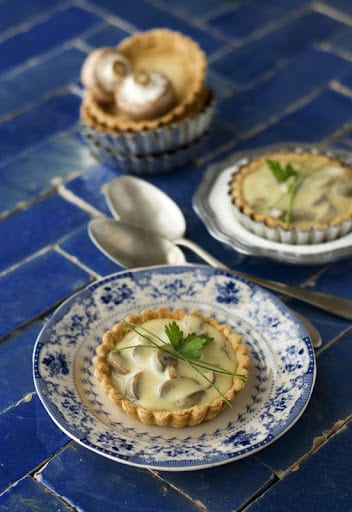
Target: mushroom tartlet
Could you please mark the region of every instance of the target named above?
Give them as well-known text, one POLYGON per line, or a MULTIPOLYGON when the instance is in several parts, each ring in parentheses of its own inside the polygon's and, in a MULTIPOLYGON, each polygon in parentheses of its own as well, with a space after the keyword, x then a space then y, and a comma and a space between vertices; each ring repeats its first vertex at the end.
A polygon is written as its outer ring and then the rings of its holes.
POLYGON ((110 399, 129 416, 143 423, 178 428, 196 425, 216 417, 234 398, 243 389, 248 373, 249 360, 246 347, 241 340, 240 335, 232 331, 228 325, 221 325, 213 318, 203 316, 200 312, 188 313, 184 310, 169 310, 165 308, 154 310, 145 310, 141 314, 127 316, 126 321, 116 325, 103 335, 103 342, 97 349, 97 354, 94 359, 95 374, 110 399), (177 336, 184 349, 176 350, 175 340, 177 336), (194 352, 197 342, 199 350, 194 352))
POLYGON ((332 240, 344 235, 352 229, 352 168, 339 161, 323 154, 315 154, 308 152, 299 153, 289 152, 268 153, 247 163, 232 175, 229 192, 239 221, 249 230, 260 236, 276 241, 292 244, 319 243, 332 240))

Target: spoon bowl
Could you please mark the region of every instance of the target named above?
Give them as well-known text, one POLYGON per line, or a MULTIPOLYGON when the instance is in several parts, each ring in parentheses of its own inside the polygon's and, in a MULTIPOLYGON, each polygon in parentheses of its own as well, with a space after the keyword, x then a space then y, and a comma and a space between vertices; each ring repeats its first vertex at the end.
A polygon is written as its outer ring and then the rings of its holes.
POLYGON ((122 176, 114 180, 107 186, 106 193, 106 200, 113 217, 131 224, 144 227, 161 235, 171 240, 179 239, 183 237, 186 231, 186 222, 183 213, 176 203, 159 189, 146 181, 132 176, 122 176))
POLYGON ((180 265, 186 262, 183 252, 171 241, 166 238, 162 237, 156 233, 145 230, 137 226, 133 226, 123 222, 118 222, 112 219, 101 218, 92 220, 89 224, 88 231, 90 237, 94 244, 108 257, 113 261, 127 268, 134 268, 165 264, 170 265, 180 265))

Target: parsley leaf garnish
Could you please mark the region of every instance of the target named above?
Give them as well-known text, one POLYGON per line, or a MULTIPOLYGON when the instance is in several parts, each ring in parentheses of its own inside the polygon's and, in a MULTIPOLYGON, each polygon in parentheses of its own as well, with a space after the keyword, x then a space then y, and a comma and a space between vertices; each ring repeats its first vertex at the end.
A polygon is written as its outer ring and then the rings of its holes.
POLYGON ((269 168, 276 179, 280 184, 292 177, 292 180, 285 194, 288 194, 289 200, 288 205, 285 216, 285 221, 287 227, 289 225, 296 191, 301 176, 299 172, 295 170, 292 164, 288 163, 284 166, 279 162, 275 160, 266 159, 269 168))
POLYGON ((165 326, 165 331, 169 339, 171 344, 175 350, 187 358, 195 359, 199 359, 203 347, 214 339, 210 337, 202 334, 191 333, 184 337, 184 334, 175 321, 172 322, 172 323, 165 326))

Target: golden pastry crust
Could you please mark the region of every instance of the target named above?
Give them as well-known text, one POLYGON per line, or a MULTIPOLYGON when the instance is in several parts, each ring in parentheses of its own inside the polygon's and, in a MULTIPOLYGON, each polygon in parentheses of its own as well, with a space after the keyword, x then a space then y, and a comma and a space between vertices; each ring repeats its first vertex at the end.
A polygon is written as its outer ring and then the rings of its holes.
POLYGON ((166 29, 156 29, 133 35, 123 40, 117 48, 119 52, 127 58, 134 70, 145 70, 155 71, 166 76, 171 82, 176 94, 176 104, 171 110, 159 117, 152 120, 134 121, 127 116, 119 112, 114 103, 108 105, 99 103, 91 96, 89 97, 91 113, 97 119, 98 123, 111 129, 122 131, 138 131, 148 129, 154 129, 159 126, 163 126, 183 117, 189 108, 197 102, 203 90, 207 67, 207 63, 205 54, 196 42, 180 33, 166 29))
POLYGON ((335 166, 344 169, 352 184, 352 168, 345 165, 339 161, 330 158, 324 155, 316 155, 311 153, 279 152, 264 155, 252 161, 233 174, 229 184, 229 193, 232 201, 236 209, 243 215, 248 217, 256 222, 264 224, 270 228, 279 228, 288 232, 295 230, 305 232, 312 230, 325 230, 330 226, 339 226, 342 222, 352 220, 352 196, 350 206, 344 212, 337 215, 331 220, 325 223, 320 222, 316 223, 312 226, 301 226, 299 228, 292 223, 287 223, 280 218, 274 217, 264 211, 257 211, 246 199, 243 192, 245 179, 250 175, 266 165, 268 159, 279 162, 283 164, 290 163, 294 166, 303 164, 309 158, 312 163, 317 166, 335 166))
MULTIPOLYGON (((225 400, 220 396, 208 404, 202 404, 184 409, 171 411, 146 409, 127 398, 116 390, 111 381, 111 371, 106 359, 108 355, 131 329, 123 323, 119 323, 103 335, 103 343, 97 347, 96 355, 93 360, 96 377, 111 400, 130 417, 146 424, 178 428, 182 428, 195 425, 213 419, 227 406, 225 400)), ((231 344, 236 355, 237 365, 235 371, 237 375, 248 376, 249 358, 247 354, 247 347, 243 344, 239 335, 231 330, 228 325, 220 324, 213 317, 205 317, 199 312, 188 312, 181 309, 171 311, 166 308, 159 308, 155 310, 145 310, 140 314, 127 316, 126 321, 134 324, 141 325, 149 320, 158 318, 163 319, 180 320, 188 313, 199 317, 222 333, 231 344)), ((243 380, 234 375, 231 387, 225 393, 226 398, 231 402, 242 389, 245 384, 243 380)))

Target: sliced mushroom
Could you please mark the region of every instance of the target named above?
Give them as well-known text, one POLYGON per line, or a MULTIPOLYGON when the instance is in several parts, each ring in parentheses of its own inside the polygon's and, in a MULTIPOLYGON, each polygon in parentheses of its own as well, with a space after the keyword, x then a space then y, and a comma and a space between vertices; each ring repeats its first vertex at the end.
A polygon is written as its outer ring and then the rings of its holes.
POLYGON ((315 216, 312 212, 306 210, 298 209, 293 209, 290 216, 291 222, 310 221, 314 220, 315 216))
POLYGON ((337 185, 335 190, 337 194, 342 196, 345 197, 352 197, 352 185, 346 183, 342 183, 337 185))
POLYGON ((163 397, 169 393, 177 387, 185 384, 198 385, 199 387, 199 383, 197 380, 187 377, 178 377, 180 378, 176 378, 168 379, 162 382, 159 387, 159 393, 160 397, 163 397))
POLYGON ((140 396, 140 388, 139 390, 141 378, 143 374, 143 372, 139 372, 135 374, 127 381, 125 389, 125 396, 130 399, 134 400, 138 400, 140 396))
MULTIPOLYGON (((178 362, 177 357, 174 356, 162 349, 153 350, 152 363, 155 370, 161 373, 165 370, 167 366, 176 368, 178 362)), ((165 348, 172 348, 171 345, 165 345, 165 348)))
POLYGON ((329 201, 327 194, 323 193, 316 199, 310 204, 313 206, 318 206, 324 203, 329 201))
POLYGON ((175 401, 175 406, 182 409, 192 407, 201 401, 206 391, 202 390, 198 390, 179 398, 175 401))
POLYGON ((323 214, 318 220, 321 223, 325 224, 330 222, 337 214, 338 213, 335 207, 330 203, 329 204, 326 210, 323 214))
POLYGON ((122 357, 118 352, 111 352, 109 355, 108 360, 109 366, 117 373, 121 375, 125 375, 129 373, 130 373, 130 369, 126 366, 126 363, 122 357))

